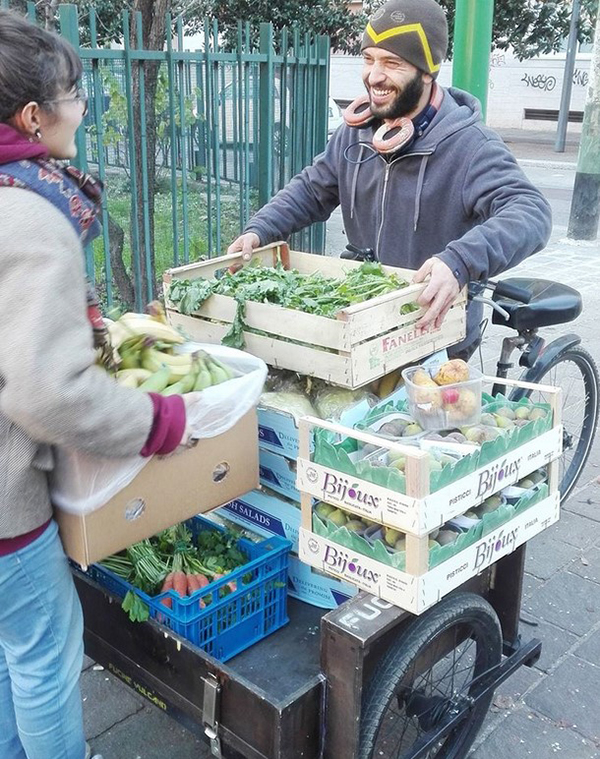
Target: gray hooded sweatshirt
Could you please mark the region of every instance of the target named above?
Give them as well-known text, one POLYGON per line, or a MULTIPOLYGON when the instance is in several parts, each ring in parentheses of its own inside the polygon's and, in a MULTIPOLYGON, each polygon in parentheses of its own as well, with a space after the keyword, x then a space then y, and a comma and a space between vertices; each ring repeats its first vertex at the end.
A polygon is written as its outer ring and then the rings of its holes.
MULTIPOLYGON (((551 233, 551 212, 548 202, 528 180, 499 136, 483 124, 478 101, 468 93, 452 88, 446 90, 440 109, 425 132, 406 153, 388 160, 358 142, 372 143, 373 127, 360 130, 343 125, 335 132, 324 151, 251 219, 246 230, 257 233, 262 245, 282 239, 314 222, 327 220, 336 206, 341 205, 347 240, 357 247, 374 249, 377 259, 386 264, 418 269, 430 256, 436 255, 451 268, 461 286, 470 280, 484 280, 508 269, 544 247, 551 233)), ((459 348, 468 347, 479 337, 480 307, 473 303, 469 309, 467 337, 459 348)))

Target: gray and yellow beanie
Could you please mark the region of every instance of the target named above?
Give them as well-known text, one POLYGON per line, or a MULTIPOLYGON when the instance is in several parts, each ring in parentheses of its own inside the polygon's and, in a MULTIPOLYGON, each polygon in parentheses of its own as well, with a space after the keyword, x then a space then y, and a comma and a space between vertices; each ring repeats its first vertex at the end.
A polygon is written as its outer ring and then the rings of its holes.
POLYGON ((448 30, 445 12, 435 0, 389 0, 372 15, 363 35, 361 51, 369 47, 382 48, 397 55, 433 77, 437 77, 442 62, 446 54, 448 41, 448 30))

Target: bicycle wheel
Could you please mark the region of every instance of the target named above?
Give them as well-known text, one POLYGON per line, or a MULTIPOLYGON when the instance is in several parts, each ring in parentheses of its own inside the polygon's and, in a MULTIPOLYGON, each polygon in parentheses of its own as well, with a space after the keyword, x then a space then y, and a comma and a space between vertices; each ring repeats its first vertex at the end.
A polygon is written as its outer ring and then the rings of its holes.
MULTIPOLYGON (((563 455, 559 462, 559 488, 561 495, 561 504, 567 500, 584 468, 590 453, 595 434, 598 419, 599 377, 594 360, 585 349, 575 346, 560 354, 547 366, 542 366, 539 373, 535 373, 536 366, 527 374, 527 378, 532 382, 560 387, 563 392, 562 418, 563 426, 563 455)), ((516 391, 511 397, 525 395, 535 400, 533 391, 516 391)))
MULTIPOLYGON (((502 648, 501 626, 494 610, 481 596, 470 593, 459 593, 444 599, 431 610, 415 620, 385 655, 375 671, 363 701, 363 718, 361 722, 359 759, 401 759, 410 755, 422 737, 442 722, 446 715, 466 702, 476 681, 500 663, 502 648)), ((493 692, 466 712, 465 717, 451 733, 426 755, 426 759, 464 759, 488 711, 493 692)))

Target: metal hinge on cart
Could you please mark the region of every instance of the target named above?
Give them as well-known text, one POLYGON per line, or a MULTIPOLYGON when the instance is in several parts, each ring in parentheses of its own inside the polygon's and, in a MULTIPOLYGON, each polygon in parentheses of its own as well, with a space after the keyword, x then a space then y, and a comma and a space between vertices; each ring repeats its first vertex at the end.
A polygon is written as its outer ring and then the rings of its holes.
POLYGON ((217 679, 214 675, 210 674, 202 679, 204 686, 203 711, 203 722, 204 730, 210 741, 211 754, 218 759, 222 759, 221 743, 219 736, 219 724, 218 720, 219 714, 221 686, 217 679))

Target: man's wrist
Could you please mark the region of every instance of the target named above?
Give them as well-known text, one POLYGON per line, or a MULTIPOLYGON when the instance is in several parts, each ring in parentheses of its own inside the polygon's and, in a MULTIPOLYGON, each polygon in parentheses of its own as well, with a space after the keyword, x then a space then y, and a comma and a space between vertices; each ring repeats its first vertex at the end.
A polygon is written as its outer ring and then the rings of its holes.
POLYGON ((467 284, 470 279, 470 275, 468 270, 460 256, 453 251, 444 251, 444 252, 436 256, 435 257, 440 259, 451 271, 458 283, 460 290, 467 284))

